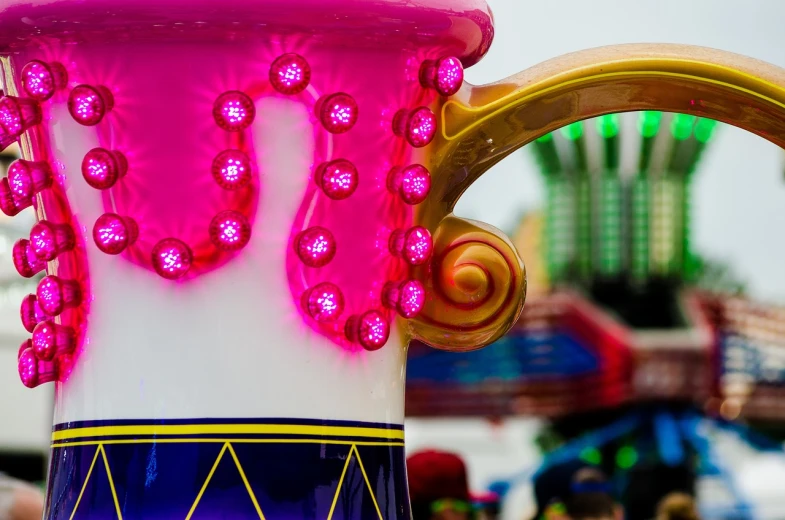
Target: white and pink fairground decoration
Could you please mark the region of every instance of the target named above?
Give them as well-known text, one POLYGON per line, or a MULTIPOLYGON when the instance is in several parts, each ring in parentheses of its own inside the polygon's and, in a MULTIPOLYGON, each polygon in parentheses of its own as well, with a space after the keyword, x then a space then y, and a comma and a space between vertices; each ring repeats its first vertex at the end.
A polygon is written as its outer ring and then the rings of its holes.
POLYGON ((403 450, 403 400, 406 346, 413 336, 441 346, 478 346, 500 335, 521 309, 524 278, 520 261, 509 243, 477 225, 455 219, 443 228, 417 214, 441 183, 431 163, 440 125, 437 106, 462 88, 464 68, 486 53, 492 34, 492 16, 482 0, 285 1, 10 1, 0 2, 0 49, 5 95, 0 101, 0 135, 3 147, 19 139, 23 155, 0 182, 0 207, 9 216, 34 206, 39 222, 14 248, 14 263, 23 277, 47 274, 21 305, 21 318, 31 337, 19 349, 19 376, 29 388, 54 381, 57 394, 46 519, 105 518, 408 518, 403 450), (467 329, 463 342, 454 341, 456 319, 467 329), (495 255, 485 266, 476 249, 495 255))
POLYGON ((0 209, 10 216, 32 206, 39 218, 29 237, 14 245, 14 263, 23 277, 44 274, 35 293, 21 301, 21 318, 31 337, 19 349, 19 376, 28 387, 55 382, 56 401, 46 519, 410 518, 403 447, 405 349, 412 338, 447 350, 470 350, 497 340, 512 326, 522 309, 526 284, 522 261, 510 242, 496 229, 451 215, 456 202, 469 185, 498 161, 530 141, 574 121, 612 112, 643 110, 683 112, 733 123, 785 145, 785 70, 728 53, 683 46, 619 46, 567 55, 491 85, 473 86, 463 81, 463 70, 486 54, 493 36, 493 16, 483 0, 0 0, 0 65, 5 95, 0 100, 0 147, 18 141, 23 154, 0 182, 0 209))

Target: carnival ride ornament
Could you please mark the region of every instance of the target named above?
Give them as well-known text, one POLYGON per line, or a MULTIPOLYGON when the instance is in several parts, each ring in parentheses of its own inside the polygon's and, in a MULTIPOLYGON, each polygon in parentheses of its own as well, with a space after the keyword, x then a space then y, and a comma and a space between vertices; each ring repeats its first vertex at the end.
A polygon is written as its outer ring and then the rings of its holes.
POLYGON ((32 206, 44 225, 14 247, 14 263, 24 277, 47 270, 36 295, 25 298, 21 318, 33 337, 19 349, 19 375, 28 387, 56 381, 56 402, 46 519, 101 518, 409 518, 402 427, 406 345, 413 339, 447 350, 473 350, 500 338, 519 317, 525 294, 524 265, 508 239, 491 227, 451 215, 458 197, 488 168, 525 143, 574 121, 606 113, 644 109, 685 112, 734 123, 783 145, 785 71, 724 52, 680 46, 621 46, 570 55, 492 85, 476 87, 463 82, 463 70, 487 53, 493 34, 492 15, 483 0, 383 0, 350 3, 339 0, 196 1, 64 0, 7 0, 0 9, 0 57, 6 94, 0 101, 0 146, 19 141, 23 157, 14 175, 0 181, 0 209, 10 216, 32 206))

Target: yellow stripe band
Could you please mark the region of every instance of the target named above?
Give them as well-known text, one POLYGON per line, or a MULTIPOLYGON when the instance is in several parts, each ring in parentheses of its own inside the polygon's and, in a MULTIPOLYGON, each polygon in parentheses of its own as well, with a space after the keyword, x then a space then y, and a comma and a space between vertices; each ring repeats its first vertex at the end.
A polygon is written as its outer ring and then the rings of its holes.
POLYGON ((403 430, 380 428, 319 425, 235 424, 196 424, 192 425, 130 425, 87 427, 60 430, 53 432, 52 442, 89 438, 124 436, 157 436, 218 435, 300 435, 318 437, 334 437, 375 438, 395 440, 404 440, 404 434, 403 430))

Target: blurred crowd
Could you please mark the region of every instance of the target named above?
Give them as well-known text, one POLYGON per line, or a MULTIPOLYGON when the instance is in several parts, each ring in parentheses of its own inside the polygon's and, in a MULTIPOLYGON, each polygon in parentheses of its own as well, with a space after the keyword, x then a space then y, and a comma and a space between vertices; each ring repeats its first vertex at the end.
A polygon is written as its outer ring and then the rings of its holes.
MULTIPOLYGON (((501 514, 500 497, 491 494, 473 495, 470 491, 465 463, 458 455, 439 451, 423 451, 409 457, 407 462, 413 520, 498 520, 501 514)), ((534 491, 538 510, 533 518, 524 520, 626 520, 624 507, 614 498, 612 489, 603 473, 594 467, 569 464, 555 467, 535 480, 534 491)), ((656 518, 645 520, 700 520, 694 498, 684 493, 671 493, 662 499, 657 510, 656 518)))

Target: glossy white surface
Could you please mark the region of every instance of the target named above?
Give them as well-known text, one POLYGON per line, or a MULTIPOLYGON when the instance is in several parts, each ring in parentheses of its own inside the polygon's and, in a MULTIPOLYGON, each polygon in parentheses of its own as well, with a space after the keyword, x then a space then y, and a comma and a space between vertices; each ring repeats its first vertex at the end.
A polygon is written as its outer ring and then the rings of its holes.
POLYGON ((58 385, 55 423, 84 420, 176 418, 315 418, 402 423, 405 364, 405 350, 396 331, 381 351, 348 353, 304 326, 291 298, 285 270, 286 250, 290 227, 308 181, 314 146, 312 134, 300 131, 309 120, 305 108, 293 102, 265 99, 257 102, 257 112, 266 114, 254 122, 253 134, 264 185, 250 243, 239 256, 217 270, 201 276, 195 283, 174 284, 121 258, 101 254, 90 238, 92 223, 103 211, 100 194, 81 180, 80 162, 87 151, 98 144, 93 130, 74 123, 63 105, 54 110, 53 132, 59 160, 68 176, 68 195, 86 240, 93 298, 89 315, 88 342, 70 381, 58 385))

